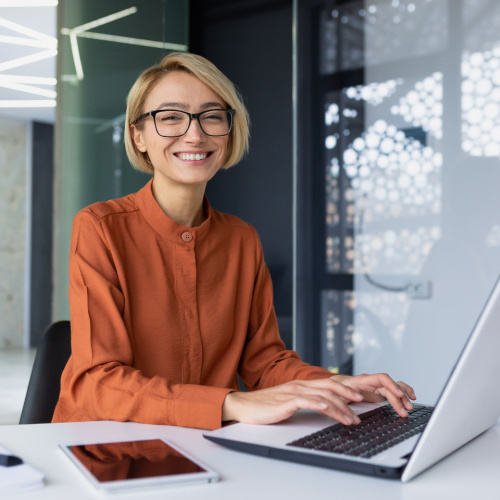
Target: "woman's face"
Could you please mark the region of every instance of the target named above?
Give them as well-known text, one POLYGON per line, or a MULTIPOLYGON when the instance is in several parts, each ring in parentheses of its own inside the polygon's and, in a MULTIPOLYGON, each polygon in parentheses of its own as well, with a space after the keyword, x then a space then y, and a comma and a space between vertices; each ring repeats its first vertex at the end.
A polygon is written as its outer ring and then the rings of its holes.
MULTIPOLYGON (((156 185, 166 183, 171 187, 178 185, 205 185, 221 167, 225 158, 229 136, 208 136, 201 130, 197 120, 193 118, 187 132, 182 137, 161 137, 156 131, 153 118, 149 116, 144 119, 142 130, 138 130, 135 126, 131 126, 131 135, 139 151, 147 153, 153 166, 156 185), (192 155, 199 155, 196 160, 192 155)), ((164 76, 153 88, 145 102, 144 112, 162 109, 175 109, 195 113, 216 108, 226 108, 225 104, 221 97, 193 75, 184 71, 174 71, 164 76)))

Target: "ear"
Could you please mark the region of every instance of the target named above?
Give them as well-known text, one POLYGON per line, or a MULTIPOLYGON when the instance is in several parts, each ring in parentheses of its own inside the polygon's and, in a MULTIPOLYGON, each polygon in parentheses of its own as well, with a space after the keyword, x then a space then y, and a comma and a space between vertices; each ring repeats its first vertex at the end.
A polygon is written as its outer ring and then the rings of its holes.
POLYGON ((146 146, 144 142, 143 135, 143 131, 139 130, 135 125, 130 125, 130 135, 138 150, 143 153, 147 151, 146 146))

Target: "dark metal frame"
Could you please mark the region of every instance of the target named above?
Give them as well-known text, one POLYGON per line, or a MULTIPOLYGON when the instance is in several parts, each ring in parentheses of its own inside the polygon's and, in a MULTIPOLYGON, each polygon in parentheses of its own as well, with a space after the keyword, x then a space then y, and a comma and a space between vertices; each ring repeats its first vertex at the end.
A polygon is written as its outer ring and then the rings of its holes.
POLYGON ((217 137, 225 136, 229 135, 232 129, 234 115, 236 111, 233 109, 216 108, 218 109, 211 109, 198 113, 190 113, 185 111, 174 109, 162 109, 150 111, 139 116, 133 123, 134 125, 149 116, 152 116, 157 133, 162 137, 180 137, 186 134, 190 126, 193 119, 197 120, 200 127, 204 134, 208 136, 217 137), (184 114, 189 117, 189 121, 185 131, 181 134, 177 135, 164 135, 159 133, 156 121, 156 115, 163 112, 175 112, 184 114), (227 133, 223 134, 208 134, 203 128, 200 118, 203 115, 216 111, 225 111, 228 113, 229 121, 229 129, 227 133))

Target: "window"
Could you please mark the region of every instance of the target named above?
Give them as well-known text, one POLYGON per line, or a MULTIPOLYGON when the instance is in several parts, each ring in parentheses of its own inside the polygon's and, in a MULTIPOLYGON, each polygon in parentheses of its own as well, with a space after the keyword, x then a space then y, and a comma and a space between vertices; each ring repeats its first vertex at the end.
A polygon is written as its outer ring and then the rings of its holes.
POLYGON ((388 371, 423 388, 430 400, 435 398, 475 321, 500 269, 498 182, 500 178, 500 5, 488 1, 458 0, 384 0, 311 2, 296 0, 297 32, 296 116, 297 122, 297 232, 296 287, 297 348, 309 360, 341 373, 388 371), (427 375, 407 360, 421 357, 427 359, 427 375))

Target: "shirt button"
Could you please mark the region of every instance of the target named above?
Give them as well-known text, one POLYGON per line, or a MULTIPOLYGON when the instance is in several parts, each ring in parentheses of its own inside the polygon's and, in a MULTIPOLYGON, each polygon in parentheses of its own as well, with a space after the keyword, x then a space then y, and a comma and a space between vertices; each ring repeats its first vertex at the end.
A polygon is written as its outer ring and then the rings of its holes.
POLYGON ((189 232, 186 231, 181 234, 181 238, 182 238, 184 242, 191 242, 193 239, 193 235, 189 232))

